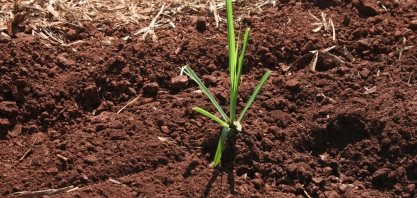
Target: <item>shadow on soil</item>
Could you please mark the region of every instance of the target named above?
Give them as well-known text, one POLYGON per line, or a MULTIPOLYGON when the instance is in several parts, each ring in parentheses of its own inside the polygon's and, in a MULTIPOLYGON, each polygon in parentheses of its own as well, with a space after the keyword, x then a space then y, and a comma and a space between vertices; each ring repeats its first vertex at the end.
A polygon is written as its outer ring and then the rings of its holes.
MULTIPOLYGON (((229 193, 234 194, 235 183, 234 172, 233 174, 236 153, 233 148, 236 143, 238 136, 234 133, 231 137, 227 138, 225 147, 222 156, 221 164, 214 170, 212 176, 208 182, 204 191, 204 197, 209 195, 214 183, 220 175, 220 181, 220 186, 226 186, 222 183, 227 182, 229 185, 229 193), (227 180, 228 181, 223 181, 223 175, 227 173, 227 180)), ((186 171, 183 175, 184 177, 188 177, 191 175, 191 171, 198 165, 198 161, 192 161, 189 165, 186 171)), ((218 137, 215 141, 211 138, 207 140, 211 144, 217 145, 218 137)), ((210 150, 210 156, 215 156, 216 148, 210 150)), ((207 153, 203 150, 203 154, 207 153)), ((203 145, 207 144, 206 141, 203 145)))
POLYGON ((312 129, 310 135, 311 139, 306 138, 300 146, 305 150, 314 150, 321 154, 325 152, 329 152, 330 149, 336 149, 340 151, 344 149, 349 143, 353 145, 358 142, 370 137, 370 133, 367 129, 360 116, 356 116, 347 114, 345 115, 340 115, 334 120, 329 122, 325 128, 320 128, 312 129), (348 117, 350 119, 345 119, 348 117))

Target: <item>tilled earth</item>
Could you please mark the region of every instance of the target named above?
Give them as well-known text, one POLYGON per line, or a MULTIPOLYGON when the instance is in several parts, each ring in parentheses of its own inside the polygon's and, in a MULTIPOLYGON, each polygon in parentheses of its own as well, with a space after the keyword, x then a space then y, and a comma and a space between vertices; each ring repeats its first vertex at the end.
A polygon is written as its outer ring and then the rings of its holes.
MULTIPOLYGON (((213 17, 186 15, 175 21, 176 28, 157 29, 158 42, 137 40, 139 36, 124 40, 137 26, 131 26, 108 29, 90 35, 92 24, 88 28, 62 30, 67 42, 81 40, 85 42, 69 46, 52 45, 41 38, 19 31, 11 41, 2 40, 0 44, 0 196, 6 196, 19 191, 33 191, 74 186, 79 189, 51 196, 66 197, 339 197, 416 197, 417 169, 417 100, 416 87, 417 37, 417 2, 413 0, 375 2, 366 0, 342 1, 286 1, 280 0, 275 8, 266 8, 261 12, 254 9, 242 19, 242 25, 251 29, 240 92, 239 109, 243 107, 266 69, 271 69, 273 73, 243 120, 244 132, 228 139, 220 167, 215 169, 208 168, 214 157, 221 126, 192 110, 195 105, 215 111, 208 99, 198 91, 197 85, 180 74, 179 66, 189 65, 203 80, 224 108, 228 108, 228 65, 226 26, 223 22, 217 29, 213 17), (332 18, 335 27, 336 40, 332 39, 332 31, 313 32, 315 20, 308 11, 321 20, 321 12, 332 18), (314 56, 303 56, 314 51, 334 46, 331 52, 345 62, 344 64, 325 56, 319 56, 315 72, 310 70, 314 56), (343 50, 345 46, 355 59, 348 59, 343 50), (119 112, 126 104, 136 98, 138 99, 119 112)), ((242 7, 235 6, 235 12, 237 17, 242 7)))

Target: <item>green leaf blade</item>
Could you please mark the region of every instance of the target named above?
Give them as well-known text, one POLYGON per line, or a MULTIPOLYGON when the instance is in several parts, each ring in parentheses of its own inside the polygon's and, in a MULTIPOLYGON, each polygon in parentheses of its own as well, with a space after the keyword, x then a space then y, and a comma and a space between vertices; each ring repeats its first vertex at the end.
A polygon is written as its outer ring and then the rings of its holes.
POLYGON ((231 129, 227 127, 224 127, 221 132, 221 135, 219 140, 217 149, 215 155, 214 160, 212 165, 212 169, 213 168, 217 167, 220 162, 223 150, 224 150, 224 145, 229 133, 231 129))
POLYGON ((229 63, 230 85, 230 115, 229 117, 230 123, 233 123, 235 118, 236 110, 236 101, 233 99, 237 97, 236 89, 237 91, 236 78, 236 71, 237 53, 234 25, 232 6, 232 1, 230 0, 226 0, 226 9, 227 19, 228 41, 229 63))
POLYGON ((267 70, 261 80, 252 94, 250 98, 246 104, 237 121, 240 122, 248 109, 256 97, 259 93, 263 86, 266 82, 270 75, 271 71, 269 70, 267 70))
POLYGON ((229 124, 225 122, 211 113, 199 107, 194 107, 193 110, 195 110, 195 111, 204 115, 212 119, 220 124, 225 127, 229 127, 229 124))
POLYGON ((187 75, 197 83, 204 93, 209 99, 215 107, 222 117, 224 122, 228 122, 228 120, 227 116, 218 103, 214 97, 208 89, 198 77, 191 68, 187 65, 185 67, 185 71, 186 75, 187 75))
MULTIPOLYGON (((246 50, 247 44, 249 37, 250 29, 248 28, 246 28, 244 36, 242 49, 240 54, 238 64, 237 79, 238 79, 237 83, 239 83, 240 78, 242 69, 243 67, 244 58, 246 50)), ((239 84, 238 85, 239 87, 239 84)))

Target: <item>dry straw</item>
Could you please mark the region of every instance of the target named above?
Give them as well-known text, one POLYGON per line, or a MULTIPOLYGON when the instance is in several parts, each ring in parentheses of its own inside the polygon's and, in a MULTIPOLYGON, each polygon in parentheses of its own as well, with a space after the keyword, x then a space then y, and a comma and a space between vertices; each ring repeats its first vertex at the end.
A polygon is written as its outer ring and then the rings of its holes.
MULTIPOLYGON (((219 15, 220 11, 225 11, 225 5, 224 0, 151 0, 147 1, 141 0, 86 0, 82 1, 64 0, 18 0, 14 1, 10 0, 0 0, 0 32, 4 32, 11 36, 15 35, 17 26, 25 26, 33 29, 33 35, 39 36, 44 39, 63 45, 68 45, 60 37, 54 34, 63 34, 62 30, 65 30, 69 28, 84 27, 86 22, 91 23, 98 27, 97 31, 104 32, 105 27, 116 29, 123 26, 134 25, 138 28, 133 31, 129 38, 136 39, 150 38, 154 40, 157 39, 155 30, 159 28, 168 27, 175 28, 175 22, 183 20, 187 17, 192 16, 201 15, 214 18, 217 27, 220 22, 226 22, 219 15)), ((236 0, 234 4, 243 4, 262 11, 262 7, 268 7, 275 6, 275 1, 268 0, 264 1, 236 0)), ((2 38, 9 39, 3 35, 2 38)))

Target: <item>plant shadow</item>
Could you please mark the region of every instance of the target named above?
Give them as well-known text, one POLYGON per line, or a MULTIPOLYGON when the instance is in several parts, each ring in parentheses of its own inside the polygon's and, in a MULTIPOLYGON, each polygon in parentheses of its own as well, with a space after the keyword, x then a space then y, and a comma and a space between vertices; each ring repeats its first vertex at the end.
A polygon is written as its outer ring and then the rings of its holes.
POLYGON ((232 134, 231 136, 227 138, 226 143, 222 156, 221 164, 217 167, 215 169, 212 176, 206 186, 204 193, 204 197, 210 196, 209 195, 210 191, 213 186, 213 184, 217 179, 220 175, 220 186, 224 186, 223 183, 223 174, 227 174, 227 181, 226 181, 229 185, 229 194, 234 194, 235 183, 234 172, 235 167, 234 166, 235 159, 236 153, 234 149, 233 150, 235 144, 236 146, 236 141, 238 137, 236 134, 232 134))

